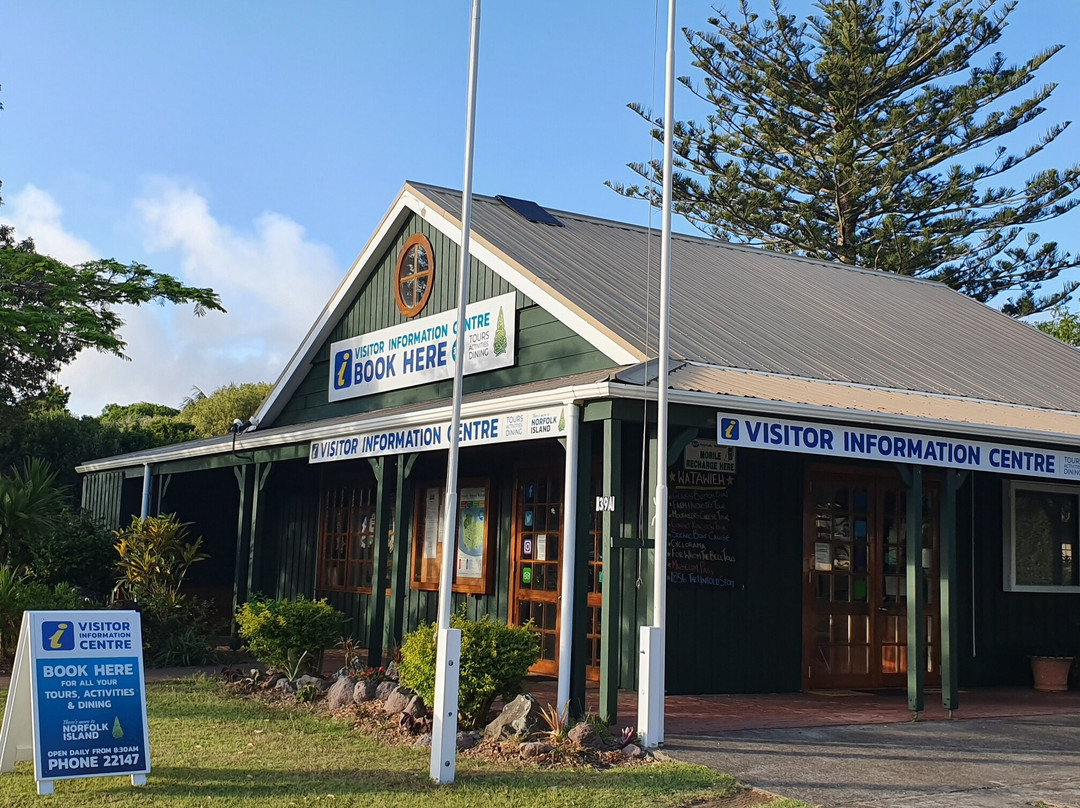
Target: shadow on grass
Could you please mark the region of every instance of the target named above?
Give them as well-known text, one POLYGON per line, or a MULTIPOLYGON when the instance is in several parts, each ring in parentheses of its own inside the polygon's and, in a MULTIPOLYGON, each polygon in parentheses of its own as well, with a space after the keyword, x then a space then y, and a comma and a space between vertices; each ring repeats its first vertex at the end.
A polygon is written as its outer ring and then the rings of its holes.
MULTIPOLYGON (((488 793, 494 801, 499 797, 563 789, 593 789, 634 805, 635 798, 710 790, 713 796, 735 788, 734 781, 705 772, 694 777, 693 767, 680 768, 680 772, 662 772, 651 766, 604 772, 575 769, 498 769, 458 768, 455 784, 444 786, 433 784, 426 771, 393 771, 376 768, 313 772, 309 770, 261 769, 248 773, 232 768, 158 766, 148 777, 148 793, 163 797, 230 798, 237 801, 333 794, 336 798, 413 795, 451 789, 488 793)), ((130 786, 118 779, 115 791, 129 791, 130 786)))

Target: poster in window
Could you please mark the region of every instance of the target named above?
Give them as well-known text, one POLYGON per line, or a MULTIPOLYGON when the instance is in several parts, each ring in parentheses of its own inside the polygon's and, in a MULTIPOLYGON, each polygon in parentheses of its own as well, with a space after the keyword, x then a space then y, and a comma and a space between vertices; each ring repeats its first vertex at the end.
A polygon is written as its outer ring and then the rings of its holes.
POLYGON ((483 563, 486 514, 486 493, 483 487, 470 487, 461 489, 459 501, 457 541, 458 543, 456 573, 457 579, 477 579, 483 577, 483 563))
MULTIPOLYGON (((454 592, 485 593, 488 589, 490 549, 488 527, 489 518, 488 507, 490 485, 486 482, 463 482, 458 493, 457 526, 455 541, 453 588, 454 592)), ((441 486, 427 486, 417 493, 412 586, 419 589, 436 590, 439 584, 443 546, 443 490, 441 486)))
POLYGON ((425 509, 423 555, 423 559, 436 559, 438 555, 438 543, 442 541, 442 509, 441 504, 442 492, 440 488, 431 487, 425 490, 425 509))

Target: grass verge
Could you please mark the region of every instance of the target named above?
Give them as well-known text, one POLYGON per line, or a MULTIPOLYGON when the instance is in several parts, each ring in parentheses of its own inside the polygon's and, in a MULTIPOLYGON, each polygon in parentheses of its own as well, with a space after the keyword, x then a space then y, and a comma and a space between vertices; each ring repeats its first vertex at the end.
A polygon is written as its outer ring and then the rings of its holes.
POLYGON ((166 808, 185 806, 333 806, 372 805, 499 808, 586 806, 621 808, 628 806, 677 806, 721 801, 740 789, 732 778, 698 766, 668 762, 600 771, 506 767, 459 758, 455 784, 436 787, 427 776, 428 751, 382 745, 321 712, 300 705, 284 709, 231 697, 217 681, 193 679, 147 683, 152 768, 146 787, 133 788, 126 776, 57 781, 54 797, 37 797, 31 763, 18 763, 13 774, 0 775, 0 804, 9 808, 40 807, 45 799, 56 805, 121 808, 151 805, 166 808))

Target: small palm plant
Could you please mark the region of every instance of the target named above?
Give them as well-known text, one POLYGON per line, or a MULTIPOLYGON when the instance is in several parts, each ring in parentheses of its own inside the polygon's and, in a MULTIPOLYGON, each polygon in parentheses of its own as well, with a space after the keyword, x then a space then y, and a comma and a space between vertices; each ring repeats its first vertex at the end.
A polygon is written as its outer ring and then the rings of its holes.
POLYGON ((21 468, 14 468, 9 475, 0 476, 0 565, 7 564, 17 567, 26 563, 29 543, 36 538, 50 534, 56 526, 64 504, 66 489, 55 485, 57 475, 43 459, 30 457, 21 468))

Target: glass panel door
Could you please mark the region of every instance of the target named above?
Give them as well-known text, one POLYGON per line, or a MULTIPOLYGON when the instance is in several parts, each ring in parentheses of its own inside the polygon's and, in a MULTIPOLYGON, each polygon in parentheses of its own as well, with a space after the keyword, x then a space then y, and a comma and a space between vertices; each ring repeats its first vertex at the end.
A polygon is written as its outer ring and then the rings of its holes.
POLYGON ((513 544, 511 556, 511 601, 510 618, 512 623, 519 625, 533 620, 533 630, 540 636, 541 658, 533 668, 534 672, 556 674, 558 662, 559 606, 561 580, 559 559, 562 540, 563 470, 557 467, 519 471, 515 492, 513 544))
POLYGON ((816 481, 812 491, 813 502, 812 565, 808 575, 812 615, 808 675, 812 687, 833 686, 850 681, 860 681, 869 673, 871 661, 869 577, 870 495, 867 485, 837 479, 816 481))
MULTIPOLYGON (((804 582, 804 685, 807 689, 844 687, 863 688, 905 686, 907 667, 907 525, 907 490, 899 479, 886 471, 815 469, 810 471, 806 511, 806 575, 804 582)), ((925 485, 921 584, 926 602, 927 684, 939 682, 938 534, 939 494, 936 482, 925 485)))

